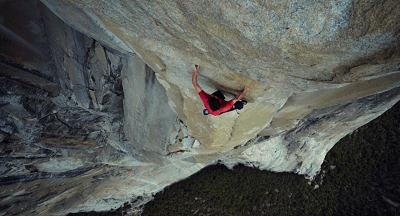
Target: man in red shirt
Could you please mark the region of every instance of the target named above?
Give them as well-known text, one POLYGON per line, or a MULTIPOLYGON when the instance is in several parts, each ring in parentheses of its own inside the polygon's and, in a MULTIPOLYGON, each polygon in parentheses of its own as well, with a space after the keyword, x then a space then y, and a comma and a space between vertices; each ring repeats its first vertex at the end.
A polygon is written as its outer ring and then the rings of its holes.
POLYGON ((224 98, 223 94, 219 91, 216 92, 211 95, 208 94, 203 91, 200 87, 197 82, 197 77, 200 67, 196 65, 193 69, 192 83, 199 95, 207 111, 212 115, 216 116, 220 115, 220 114, 228 111, 232 108, 234 104, 242 99, 248 90, 248 88, 244 86, 244 90, 238 95, 233 99, 227 102, 224 99, 224 98))

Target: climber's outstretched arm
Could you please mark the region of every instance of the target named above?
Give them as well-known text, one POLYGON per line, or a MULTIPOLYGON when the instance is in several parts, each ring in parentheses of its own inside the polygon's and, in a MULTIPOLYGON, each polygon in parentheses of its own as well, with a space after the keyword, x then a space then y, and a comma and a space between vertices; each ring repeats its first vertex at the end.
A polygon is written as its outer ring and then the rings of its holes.
POLYGON ((202 91, 202 90, 198 84, 197 81, 197 75, 200 68, 200 66, 195 67, 197 66, 195 66, 193 69, 192 82, 193 85, 198 93, 202 91))
POLYGON ((246 87, 243 88, 245 89, 232 100, 234 103, 235 103, 240 100, 244 97, 248 90, 248 88, 246 87))

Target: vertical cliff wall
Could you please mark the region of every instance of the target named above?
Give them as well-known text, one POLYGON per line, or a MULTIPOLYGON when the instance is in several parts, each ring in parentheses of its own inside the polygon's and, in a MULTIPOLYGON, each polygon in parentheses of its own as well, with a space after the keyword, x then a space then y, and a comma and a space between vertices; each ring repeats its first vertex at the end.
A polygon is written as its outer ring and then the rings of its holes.
MULTIPOLYGON (((110 4, 104 1, 43 0, 47 7, 72 26, 106 44, 127 53, 135 53, 151 67, 166 90, 170 106, 176 114, 187 126, 190 132, 201 144, 200 149, 205 152, 194 157, 197 162, 209 162, 259 137, 285 136, 300 127, 308 116, 319 110, 327 110, 359 99, 386 92, 397 95, 396 89, 399 85, 399 4, 395 1, 370 2, 364 1, 284 1, 280 3, 256 1, 221 1, 212 3, 204 1, 177 1, 129 2, 121 0, 110 4), (203 106, 190 83, 192 64, 202 65, 199 80, 200 86, 208 93, 220 88, 230 99, 245 86, 251 87, 245 99, 250 102, 245 109, 216 117, 202 115, 203 106)), ((318 137, 310 148, 322 148, 317 153, 323 156, 338 139, 371 119, 364 118, 360 123, 343 125, 329 128, 334 137, 318 137)), ((306 162, 291 156, 295 150, 284 155, 290 158, 293 164, 309 164, 299 169, 299 173, 313 176, 320 166, 321 159, 306 162)), ((397 96, 386 103, 377 106, 379 110, 384 110, 397 101, 397 96)), ((297 165, 286 169, 292 171, 297 165)), ((315 133, 319 134, 319 129, 315 127, 315 133)))
POLYGON ((180 179, 184 178, 201 169, 204 165, 167 157, 167 144, 176 137, 171 135, 173 131, 182 133, 175 115, 168 105, 165 89, 158 83, 155 73, 135 54, 127 55, 102 44, 70 27, 42 4, 38 1, 25 1, 22 10, 18 2, 6 1, 1 3, 0 8, 6 12, 2 17, 2 28, 16 34, 1 34, 0 91, 0 158, 1 162, 0 169, 0 213, 8 215, 54 215, 80 211, 102 211, 117 207, 128 201, 135 201, 139 206, 151 199, 151 194, 180 179), (36 52, 42 52, 40 57, 36 52))
POLYGON ((0 20, 1 45, 1 137, 1 212, 12 214, 64 214, 68 212, 109 210, 133 199, 139 206, 151 198, 151 193, 192 174, 208 164, 221 160, 229 166, 242 162, 273 171, 297 172, 311 178, 318 172, 325 155, 340 138, 380 115, 400 99, 400 35, 400 7, 398 1, 286 1, 274 2, 252 1, 141 1, 44 0, 40 1, 1 1, 0 8, 3 12, 0 20), (249 102, 243 110, 227 113, 217 117, 202 115, 203 105, 191 83, 191 68, 195 64, 200 65, 199 84, 208 94, 219 88, 230 100, 246 86, 251 88, 245 98, 249 102))

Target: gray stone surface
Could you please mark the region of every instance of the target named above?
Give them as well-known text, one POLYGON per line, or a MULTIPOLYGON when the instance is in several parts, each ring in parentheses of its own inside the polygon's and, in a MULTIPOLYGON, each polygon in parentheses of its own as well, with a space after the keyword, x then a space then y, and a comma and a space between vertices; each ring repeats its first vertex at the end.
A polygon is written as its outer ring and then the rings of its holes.
POLYGON ((400 88, 396 88, 387 92, 367 97, 346 102, 314 111, 301 120, 295 128, 285 133, 272 137, 267 137, 259 136, 249 145, 236 149, 223 160, 228 167, 232 167, 238 163, 243 163, 263 169, 279 172, 283 172, 287 171, 304 174, 312 179, 313 173, 317 173, 328 151, 344 136, 374 119, 396 103, 400 98, 400 88))
MULTIPOLYGON (((184 178, 201 169, 204 165, 180 160, 167 160, 167 147, 172 130, 176 122, 176 116, 169 107, 165 90, 158 82, 153 71, 136 56, 127 56, 118 51, 103 45, 68 26, 44 6, 35 1, 31 3, 38 7, 36 16, 42 17, 44 22, 39 30, 50 39, 44 44, 49 47, 47 61, 41 64, 52 66, 43 71, 29 67, 21 56, 21 61, 4 57, 0 64, 2 68, 0 80, 0 174, 1 215, 61 215, 70 212, 98 210, 102 211, 117 207, 128 201, 133 201, 140 206, 151 199, 151 194, 180 179, 184 178), (128 125, 128 131, 124 132, 124 125, 128 125), (138 95, 144 100, 135 100, 138 95), (127 83, 123 86, 123 76, 127 83)), ((18 16, 25 17, 24 11, 20 11, 18 16)), ((35 41, 30 46, 40 46, 35 41)))
POLYGON ((242 145, 259 134, 271 136, 295 128, 299 120, 311 113, 313 109, 319 109, 386 91, 399 86, 399 9, 397 1, 389 0, 377 3, 373 1, 325 1, 321 2, 309 1, 221 1, 215 2, 193 1, 157 1, 147 2, 118 0, 109 5, 106 1, 42 0, 45 4, 68 24, 103 43, 115 47, 128 54, 134 52, 156 72, 161 83, 166 89, 170 106, 182 121, 187 125, 193 136, 209 150, 229 151, 238 145, 242 145), (245 99, 251 103, 238 115, 228 115, 212 119, 201 115, 202 105, 190 82, 192 64, 202 65, 199 77, 200 86, 209 93, 217 89, 222 90, 230 99, 245 86, 251 87, 245 99), (81 14, 74 17, 70 14, 81 14))
POLYGON ((133 152, 145 161, 162 165, 165 164, 164 158, 167 154, 166 148, 170 134, 172 133, 173 127, 177 117, 170 108, 168 104, 168 99, 166 96, 165 90, 161 84, 157 81, 156 75, 152 69, 148 66, 137 56, 133 56, 126 60, 126 66, 123 70, 124 102, 124 122, 125 134, 133 144, 126 148, 129 152, 133 152))

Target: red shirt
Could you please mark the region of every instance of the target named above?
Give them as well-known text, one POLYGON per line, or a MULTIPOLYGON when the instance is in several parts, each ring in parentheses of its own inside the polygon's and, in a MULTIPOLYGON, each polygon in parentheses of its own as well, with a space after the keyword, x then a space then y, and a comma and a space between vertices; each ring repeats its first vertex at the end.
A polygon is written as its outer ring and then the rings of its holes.
POLYGON ((203 91, 202 91, 198 93, 204 105, 208 112, 212 115, 217 116, 224 112, 226 112, 230 110, 234 104, 232 100, 231 100, 228 102, 225 101, 217 97, 217 98, 220 102, 221 106, 219 110, 213 111, 210 109, 209 104, 209 100, 212 96, 208 94, 203 91))

